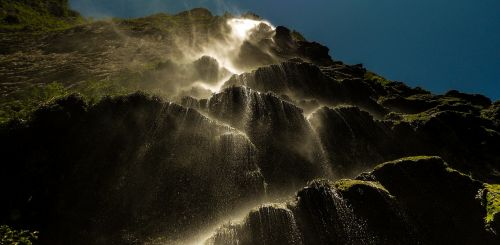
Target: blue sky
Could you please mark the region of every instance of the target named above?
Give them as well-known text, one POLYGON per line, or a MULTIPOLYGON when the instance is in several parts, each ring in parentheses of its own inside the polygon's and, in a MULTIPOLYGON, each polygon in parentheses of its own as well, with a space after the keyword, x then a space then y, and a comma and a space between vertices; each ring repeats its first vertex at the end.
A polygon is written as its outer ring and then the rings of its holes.
POLYGON ((329 47, 334 58, 349 63, 362 63, 369 69, 392 80, 402 81, 412 86, 420 86, 436 93, 444 93, 451 88, 470 93, 481 93, 495 100, 500 99, 500 0, 473 1, 469 0, 288 0, 194 0, 190 1, 172 0, 70 0, 71 6, 86 16, 138 17, 159 12, 174 13, 195 7, 206 7, 219 14, 228 11, 234 13, 251 11, 278 25, 283 25, 301 32, 310 40, 315 40, 329 47))

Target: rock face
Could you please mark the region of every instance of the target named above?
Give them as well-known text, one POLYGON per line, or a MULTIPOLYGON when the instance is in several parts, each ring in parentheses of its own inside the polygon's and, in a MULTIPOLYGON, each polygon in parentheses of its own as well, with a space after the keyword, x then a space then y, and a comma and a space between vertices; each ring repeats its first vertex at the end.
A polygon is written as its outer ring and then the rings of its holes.
MULTIPOLYGON (((298 192, 296 200, 282 205, 279 211, 265 212, 270 208, 265 206, 250 213, 241 225, 225 226, 215 232, 212 238, 208 240, 207 244, 265 244, 261 242, 246 243, 246 233, 241 232, 242 227, 251 227, 252 217, 259 215, 260 222, 270 220, 281 222, 274 227, 286 227, 287 232, 282 231, 277 234, 286 235, 281 241, 294 241, 276 244, 476 244, 479 240, 483 244, 495 244, 499 238, 496 234, 487 231, 484 221, 486 209, 476 195, 486 188, 483 184, 450 168, 439 157, 412 157, 385 163, 378 166, 370 173, 362 175, 359 180, 342 180, 334 182, 324 180, 314 181, 298 192)), ((253 237, 271 237, 277 235, 272 229, 259 228, 265 234, 253 237)))
POLYGON ((334 166, 337 175, 341 177, 351 177, 359 172, 373 167, 375 163, 409 155, 438 155, 453 163, 453 167, 465 172, 470 173, 476 178, 486 181, 492 181, 497 182, 498 156, 491 147, 500 147, 500 138, 495 125, 491 122, 479 116, 479 110, 475 114, 454 110, 444 110, 438 107, 422 113, 393 118, 396 114, 389 115, 387 120, 374 120, 371 115, 354 107, 322 108, 313 113, 309 120, 320 137, 325 150, 334 166))
POLYGON ((392 129, 387 125, 382 122, 374 120, 370 114, 355 107, 340 107, 332 109, 324 107, 315 111, 311 116, 309 120, 318 134, 333 166, 336 175, 342 177, 352 177, 363 171, 372 168, 374 163, 381 162, 391 158, 392 154, 397 151, 393 134, 392 129))
POLYGON ((352 78, 345 80, 338 80, 326 74, 316 65, 300 60, 295 59, 283 63, 259 68, 252 72, 234 76, 226 82, 225 87, 239 85, 243 85, 264 92, 273 92, 280 95, 285 95, 294 100, 309 99, 315 99, 325 105, 351 104, 359 106, 380 116, 385 115, 385 109, 376 103, 370 96, 376 92, 361 80, 352 78))
POLYGON ((330 172, 320 143, 316 135, 303 115, 301 109, 288 102, 282 100, 270 93, 264 94, 245 87, 230 87, 215 95, 209 100, 207 110, 210 115, 246 133, 257 148, 262 171, 272 190, 278 191, 283 188, 290 189, 296 189, 305 184, 309 179, 320 176, 329 176, 330 172))
POLYGON ((411 88, 400 82, 389 81, 367 70, 361 65, 349 65, 333 60, 327 47, 308 41, 299 33, 282 26, 275 27, 254 14, 215 16, 207 10, 198 8, 173 15, 161 14, 135 19, 100 21, 85 21, 67 8, 67 1, 45 0, 41 1, 0 1, 0 10, 0 193, 0 226, 10 229, 40 231, 39 244, 188 244, 205 241, 209 244, 339 244, 499 244, 500 220, 500 103, 483 96, 450 91, 442 95, 435 95, 421 88, 411 88), (27 18, 26 9, 37 12, 35 18, 27 18), (242 213, 247 215, 238 222, 231 221, 242 213), (437 157, 414 157, 391 160, 416 155, 432 155, 437 157))
POLYGON ((2 166, 2 193, 11 198, 1 203, 2 223, 36 224, 45 235, 41 242, 48 244, 75 243, 83 244, 94 243, 98 244, 130 242, 125 239, 136 239, 159 232, 165 233, 174 239, 218 220, 222 215, 265 196, 265 182, 258 166, 255 147, 244 135, 229 127, 215 123, 191 109, 140 94, 125 97, 104 100, 94 106, 88 106, 79 97, 70 97, 38 110, 28 124, 13 124, 2 129, 2 152, 5 162, 2 166))
POLYGON ((485 209, 476 197, 484 185, 459 172, 449 168, 439 157, 411 157, 383 164, 375 168, 371 175, 392 193, 405 208, 425 239, 432 244, 442 244, 446 243, 461 244, 473 244, 479 241, 492 242, 492 238, 485 230, 484 216, 486 216, 485 209))
POLYGON ((214 236, 209 239, 206 243, 215 245, 218 244, 242 244, 246 245, 257 244, 303 244, 300 235, 294 216, 291 210, 290 210, 284 206, 274 205, 265 205, 249 213, 245 219, 244 224, 236 225, 232 225, 230 224, 220 228, 214 236))

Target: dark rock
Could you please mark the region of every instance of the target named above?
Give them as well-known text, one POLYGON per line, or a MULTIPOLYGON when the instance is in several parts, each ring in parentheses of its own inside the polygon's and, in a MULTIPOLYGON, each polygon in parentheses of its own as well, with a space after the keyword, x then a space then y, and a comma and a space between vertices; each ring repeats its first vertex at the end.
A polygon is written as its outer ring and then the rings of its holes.
POLYGON ((193 66, 194 70, 198 73, 198 79, 203 80, 210 83, 214 83, 218 82, 219 78, 220 78, 219 73, 220 68, 217 60, 211 57, 207 56, 203 56, 197 60, 193 62, 193 66))
POLYGON ((339 177, 353 177, 363 171, 371 169, 375 163, 384 161, 395 151, 394 140, 392 133, 391 128, 382 122, 374 121, 373 117, 368 113, 360 110, 356 107, 339 107, 332 109, 323 107, 312 114, 309 120, 317 133, 328 156, 335 174, 339 177))
POLYGON ((500 180, 496 174, 500 160, 493 149, 500 146, 500 136, 491 122, 473 114, 468 114, 456 111, 430 111, 413 115, 389 114, 384 122, 375 120, 367 113, 352 107, 343 107, 331 109, 325 107, 312 114, 309 120, 318 134, 331 163, 334 171, 340 177, 352 177, 358 173, 374 166, 379 162, 410 155, 438 155, 453 163, 453 167, 461 171, 472 174, 476 178, 481 180, 496 183, 500 180))
POLYGON ((303 244, 302 240, 295 221, 292 211, 288 209, 285 205, 264 205, 255 210, 254 210, 247 215, 242 224, 236 225, 225 225, 217 230, 214 236, 209 239, 208 244, 219 245, 233 245, 240 244, 244 245, 263 244, 294 245, 303 244))
POLYGON ((181 12, 176 15, 179 16, 186 17, 205 18, 209 18, 213 16, 209 9, 203 8, 193 8, 193 9, 181 12))
POLYGON ((275 30, 275 34, 273 38, 273 39, 278 46, 279 47, 283 50, 286 51, 293 50, 291 49, 295 48, 295 44, 293 40, 291 35, 291 31, 287 28, 282 26, 278 26, 275 30))
POLYGON ((401 204, 415 222, 423 237, 432 244, 473 244, 479 241, 485 244, 492 244, 492 236, 486 232, 484 225, 485 210, 476 198, 479 191, 483 188, 483 184, 467 176, 449 168, 445 162, 437 157, 410 157, 386 163, 376 167, 372 174, 401 204))
POLYGON ((298 44, 298 54, 302 57, 306 58, 312 62, 319 65, 326 66, 330 65, 333 63, 332 59, 329 54, 329 48, 320 44, 316 42, 309 42, 299 41, 298 44))
MULTIPOLYGON (((344 179, 334 182, 326 180, 315 180, 297 193, 296 200, 288 203, 267 206, 251 211, 243 223, 226 225, 216 231, 208 244, 263 244, 270 241, 277 244, 288 241, 284 244, 295 244, 299 241, 306 245, 313 244, 465 244, 475 244, 478 240, 483 244, 496 244, 499 236, 490 232, 485 225, 486 208, 481 205, 481 200, 477 199, 480 190, 486 197, 488 193, 484 191, 485 185, 448 167, 440 158, 421 156, 401 159, 379 165, 370 174, 370 181, 344 179)), ((491 215, 499 209, 492 207, 497 198, 492 198, 492 192, 497 193, 496 187, 490 186, 487 206, 491 215)))
POLYGON ((245 87, 230 87, 215 95, 208 101, 208 113, 213 117, 225 122, 234 127, 246 133, 259 151, 260 166, 271 190, 276 191, 285 189, 289 190, 296 189, 305 184, 309 179, 321 176, 328 176, 329 170, 318 139, 303 115, 301 109, 288 102, 282 100, 270 93, 261 93, 245 87))
POLYGON ((313 64, 294 59, 294 60, 277 65, 273 65, 259 68, 251 73, 244 73, 240 75, 235 75, 223 85, 227 87, 238 85, 243 85, 262 92, 266 92, 271 91, 277 94, 285 94, 295 100, 312 99, 316 99, 319 103, 329 105, 346 104, 350 104, 358 106, 373 113, 378 116, 383 116, 387 111, 372 99, 372 95, 375 93, 369 85, 358 79, 352 79, 341 81, 335 80, 323 73, 321 69, 313 64))
POLYGON ((455 90, 450 90, 444 95, 446 96, 458 98, 463 99, 475 105, 478 105, 483 107, 487 107, 491 105, 492 103, 490 99, 482 95, 476 94, 472 94, 460 93, 459 91, 455 90))
POLYGON ((19 18, 17 16, 13 15, 8 15, 2 20, 5 22, 9 24, 19 24, 20 22, 19 18))
POLYGON ((263 65, 268 65, 276 63, 279 60, 272 56, 266 47, 269 46, 266 40, 263 41, 255 44, 248 41, 245 41, 240 48, 238 55, 237 64, 240 69, 247 70, 252 70, 263 65))
POLYGON ((123 243, 124 232, 138 238, 153 237, 159 234, 167 234, 172 239, 183 239, 185 235, 212 224, 222 216, 235 211, 241 205, 256 202, 265 194, 265 183, 258 166, 256 149, 246 136, 227 126, 215 123, 194 110, 139 93, 128 96, 105 99, 90 107, 77 96, 71 96, 47 105, 38 110, 26 124, 13 124, 1 130, 1 153, 3 157, 0 174, 0 184, 2 193, 10 198, 0 203, 0 223, 28 224, 41 231, 40 244, 98 244, 123 243))

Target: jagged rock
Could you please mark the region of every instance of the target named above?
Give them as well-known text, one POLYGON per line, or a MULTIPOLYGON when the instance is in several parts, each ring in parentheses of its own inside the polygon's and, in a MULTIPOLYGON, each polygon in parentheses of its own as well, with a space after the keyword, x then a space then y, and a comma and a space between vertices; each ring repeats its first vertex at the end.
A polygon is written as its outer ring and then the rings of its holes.
POLYGON ((301 190, 297 194, 297 202, 295 212, 298 225, 303 237, 305 244, 372 244, 371 241, 372 234, 367 230, 363 220, 356 216, 350 205, 342 196, 339 191, 334 186, 334 184, 328 181, 313 181, 309 186, 301 190))
MULTIPOLYGON (((252 211, 242 223, 226 225, 216 231, 212 237, 208 240, 208 244, 263 244, 261 240, 248 242, 248 233, 241 231, 250 226, 249 217, 258 216, 258 224, 266 224, 270 221, 277 223, 274 227, 258 226, 257 233, 250 237, 274 238, 279 234, 287 234, 279 241, 300 241, 304 244, 473 244, 479 241, 483 244, 496 244, 499 236, 488 230, 490 226, 484 224, 493 217, 485 218, 487 214, 493 215, 498 209, 495 205, 497 192, 496 187, 485 187, 482 183, 448 167, 440 158, 423 156, 401 159, 379 165, 370 173, 366 173, 363 178, 369 178, 369 181, 344 179, 334 182, 326 180, 315 180, 297 193, 296 200, 271 209, 267 207, 252 211), (482 192, 485 196, 486 208, 477 197, 485 188, 490 188, 489 192, 482 192), (291 232, 273 232, 284 227, 291 232)), ((296 244, 291 242, 284 244, 296 244)))
POLYGON ((0 223, 34 224, 41 231, 41 244, 104 244, 125 242, 121 236, 151 237, 159 233, 166 234, 172 239, 178 239, 216 221, 222 216, 237 210, 240 205, 258 201, 265 193, 265 183, 258 166, 256 149, 246 136, 231 128, 211 121, 194 110, 137 93, 129 96, 105 99, 92 107, 75 95, 45 106, 38 110, 27 123, 4 126, 1 131, 1 153, 3 157, 1 168, 1 178, 2 193, 10 198, 0 203, 0 223))
POLYGON ((220 69, 219 64, 217 60, 211 57, 207 56, 203 56, 197 60, 193 62, 193 68, 195 68, 189 72, 192 72, 194 71, 198 73, 197 75, 198 75, 197 79, 193 79, 195 80, 199 79, 200 80, 206 81, 210 83, 214 83, 218 81, 220 78, 219 71, 220 69))
POLYGON ((485 219, 486 225, 486 229, 492 233, 496 236, 496 240, 500 242, 500 233, 499 235, 500 229, 500 185, 492 185, 486 184, 486 187, 483 192, 483 205, 485 206, 487 214, 485 219))
POLYGON ((478 115, 464 113, 459 111, 434 109, 421 113, 412 115, 388 114, 387 120, 377 121, 369 114, 354 107, 340 107, 331 109, 324 107, 312 114, 309 119, 314 129, 318 134, 335 172, 340 177, 351 177, 357 173, 367 170, 379 162, 387 161, 396 158, 411 155, 438 155, 453 163, 453 167, 467 173, 471 173, 475 178, 493 183, 498 181, 497 169, 500 165, 500 161, 493 148, 500 146, 500 136, 491 122, 483 119, 478 115))
POLYGON ((443 160, 437 157, 410 157, 382 164, 374 169, 372 174, 401 204, 415 223, 425 239, 431 244, 473 244, 479 242, 486 244, 492 244, 492 236, 486 232, 484 220, 486 213, 480 202, 476 197, 479 191, 483 188, 483 184, 455 170, 449 168, 443 160))
POLYGON ((357 79, 338 81, 333 79, 322 72, 319 67, 307 62, 299 61, 295 59, 284 63, 259 68, 252 72, 234 76, 225 83, 223 87, 228 87, 238 85, 243 85, 262 92, 266 92, 271 91, 277 94, 285 94, 295 100, 310 99, 316 99, 319 103, 328 105, 349 104, 356 105, 377 115, 381 116, 385 114, 386 110, 375 102, 371 97, 375 93, 370 86, 366 84, 361 80, 357 79))
POLYGON ((500 101, 498 101, 494 103, 489 107, 482 110, 484 111, 481 112, 481 116, 486 119, 491 120, 496 128, 497 131, 500 131, 500 101))
POLYGON ((420 113, 435 107, 439 105, 439 101, 433 100, 432 95, 428 94, 418 94, 413 96, 404 97, 397 95, 390 97, 385 97, 379 100, 380 104, 394 112, 405 113, 411 114, 420 113))
POLYGON ((279 47, 285 51, 293 49, 295 45, 293 38, 292 40, 291 32, 288 28, 281 26, 277 26, 275 30, 275 34, 273 38, 273 39, 279 47))
POLYGON ((217 230, 214 236, 205 243, 208 245, 234 245, 239 244, 243 245, 264 244, 289 245, 296 245, 303 244, 292 211, 285 206, 281 205, 264 205, 255 210, 254 210, 247 215, 242 224, 236 225, 226 225, 217 230))
POLYGON ((4 198, 0 201, 0 223, 41 231, 41 244, 88 244, 187 243, 201 231, 241 212, 241 208, 260 204, 240 223, 229 223, 218 229, 207 243, 216 244, 499 244, 498 186, 475 180, 500 183, 500 104, 482 96, 450 91, 443 95, 435 95, 418 87, 412 88, 400 82, 390 81, 358 65, 347 65, 330 57, 328 48, 307 40, 297 32, 281 26, 274 28, 254 14, 240 15, 256 27, 247 33, 235 33, 229 20, 237 17, 227 14, 217 17, 205 9, 195 9, 174 15, 160 14, 136 19, 87 22, 77 26, 79 16, 68 9, 66 0, 16 1, 64 26, 35 26, 8 0, 0 2, 0 24, 26 26, 22 29, 0 34, 0 89, 2 93, 0 121, 13 120, 0 124, 0 190, 4 198), (453 170, 438 157, 406 158, 384 164, 351 180, 315 180, 297 192, 296 199, 287 203, 260 205, 264 197, 281 200, 313 178, 351 177, 382 162, 409 155, 438 155, 469 177, 453 170), (179 105, 140 93, 117 97, 99 97, 115 93, 107 84, 120 84, 118 95, 140 89, 174 99, 179 105), (55 99, 72 91, 89 92, 89 98, 73 95, 55 99), (19 112, 20 118, 5 116, 5 108, 19 112), (53 81, 61 81, 60 94, 51 90, 53 81), (27 101, 41 107, 35 111, 22 104, 27 101), (220 92, 219 87, 232 73, 242 73, 232 76, 220 92))
POLYGON ((303 57, 307 59, 316 64, 324 66, 331 65, 333 62, 329 54, 329 48, 320 44, 316 42, 311 42, 299 41, 298 44, 298 53, 300 57, 303 57))
POLYGON ((362 111, 356 107, 339 107, 331 109, 326 107, 323 107, 312 114, 309 118, 310 123, 318 134, 325 151, 326 151, 335 174, 340 177, 352 177, 373 167, 375 163, 382 162, 390 158, 393 153, 397 151, 392 130, 389 126, 379 121, 375 121, 369 113, 362 111))
POLYGON ((476 94, 470 94, 462 93, 456 90, 450 90, 444 95, 446 96, 459 98, 467 101, 475 105, 480 105, 478 106, 486 107, 490 106, 492 102, 491 101, 490 99, 482 95, 476 94))
POLYGON ((213 17, 212 13, 208 9, 204 8, 193 8, 193 9, 181 12, 177 14, 177 16, 181 16, 189 18, 197 17, 198 18, 209 18, 213 17))
POLYGON ((268 40, 263 40, 258 43, 252 43, 248 41, 243 42, 239 51, 238 56, 237 63, 239 68, 243 70, 252 70, 259 67, 263 65, 268 65, 273 64, 278 62, 278 58, 273 55, 268 48, 270 45, 268 40))
POLYGON ((329 176, 329 170, 316 135, 303 115, 302 110, 288 102, 282 100, 270 93, 261 93, 245 87, 230 87, 214 95, 208 102, 208 113, 212 116, 246 133, 259 151, 259 163, 264 175, 270 186, 270 190, 276 191, 285 189, 298 188, 306 183, 309 179, 320 176, 329 176))

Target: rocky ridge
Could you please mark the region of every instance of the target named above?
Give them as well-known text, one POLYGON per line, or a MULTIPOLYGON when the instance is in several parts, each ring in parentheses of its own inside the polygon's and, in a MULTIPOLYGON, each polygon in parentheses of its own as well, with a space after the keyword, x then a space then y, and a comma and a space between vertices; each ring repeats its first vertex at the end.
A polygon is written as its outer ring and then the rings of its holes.
POLYGON ((482 96, 450 91, 443 95, 435 95, 421 88, 411 88, 400 82, 389 81, 357 65, 347 65, 330 57, 328 48, 307 40, 298 33, 283 27, 271 27, 256 15, 232 16, 214 16, 206 9, 195 9, 174 15, 161 14, 137 19, 89 22, 49 31, 15 30, 0 34, 0 80, 2 87, 2 115, 5 119, 0 128, 0 186, 4 197, 0 205, 0 223, 40 232, 39 244, 181 244, 207 237, 206 244, 478 244, 498 244, 500 163, 500 104, 482 96), (210 45, 235 43, 228 20, 234 19, 255 25, 254 30, 238 47, 238 54, 227 61, 202 52, 210 45), (226 222, 244 212, 241 222, 226 222), (24 110, 25 99, 37 106, 24 110), (33 86, 39 89, 26 95, 33 86))

